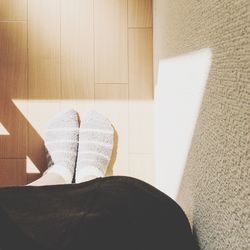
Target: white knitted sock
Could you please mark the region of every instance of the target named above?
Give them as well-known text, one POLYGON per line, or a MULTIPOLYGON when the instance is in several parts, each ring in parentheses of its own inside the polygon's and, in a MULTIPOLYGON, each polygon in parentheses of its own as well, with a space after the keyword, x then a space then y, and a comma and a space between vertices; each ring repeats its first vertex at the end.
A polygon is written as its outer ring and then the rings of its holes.
POLYGON ((79 129, 79 125, 77 112, 73 110, 68 110, 60 113, 50 121, 47 127, 45 135, 45 146, 47 151, 48 167, 44 174, 50 173, 54 173, 58 174, 64 178, 66 183, 72 183, 74 172, 76 160, 78 143, 79 129))
POLYGON ((76 170, 76 183, 82 182, 89 176, 103 177, 104 176, 111 158, 113 148, 113 144, 114 130, 109 120, 100 114, 94 111, 88 111, 83 118, 81 123, 79 135, 79 143, 77 163, 76 170))

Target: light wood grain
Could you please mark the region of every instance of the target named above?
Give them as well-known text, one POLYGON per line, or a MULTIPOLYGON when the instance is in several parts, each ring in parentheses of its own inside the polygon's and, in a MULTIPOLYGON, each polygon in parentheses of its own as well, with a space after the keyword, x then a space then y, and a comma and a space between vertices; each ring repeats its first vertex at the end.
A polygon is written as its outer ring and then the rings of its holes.
POLYGON ((129 174, 128 167, 128 131, 128 84, 96 84, 95 89, 95 106, 97 110, 109 118, 116 131, 115 144, 114 152, 112 162, 114 165, 109 168, 108 174, 129 174))
POLYGON ((128 26, 131 27, 152 27, 152 0, 128 0, 128 26))
POLYGON ((43 140, 46 127, 50 119, 51 119, 60 111, 61 105, 60 101, 56 100, 29 100, 28 107, 28 118, 30 124, 28 128, 28 155, 34 164, 36 168, 40 170, 41 174, 46 168, 47 164, 45 154, 44 142, 43 140))
MULTIPOLYGON (((0 121, 11 134, 0 136, 0 158, 21 158, 25 159, 27 155, 34 166, 42 173, 46 168, 46 164, 43 139, 44 135, 44 130, 50 118, 60 111, 72 107, 76 109, 82 118, 86 110, 95 109, 108 117, 116 130, 114 153, 108 170, 107 175, 131 175, 142 179, 151 181, 153 142, 153 94, 152 71, 152 28, 144 28, 152 25, 150 1, 114 0, 30 0, 27 7, 25 0, 0 0, 0 75, 0 121), (28 67, 26 67, 26 58, 28 58, 28 67), (25 21, 28 15, 28 26, 25 21), (26 71, 28 76, 28 85, 27 80, 26 71), (12 22, 16 20, 22 22, 12 22)), ((15 179, 13 171, 19 173, 16 167, 10 167, 11 171, 3 178, 18 183, 23 182, 15 179)), ((41 173, 28 173, 27 178, 30 182, 39 177, 41 173)))
POLYGON ((153 152, 153 76, 152 53, 152 29, 130 29, 129 32, 129 97, 130 101, 129 106, 129 153, 139 153, 148 154, 153 152))
POLYGON ((29 48, 28 52, 29 64, 28 78, 29 90, 28 118, 31 125, 28 130, 28 155, 36 166, 41 172, 45 170, 46 166, 43 141, 42 139, 44 130, 49 119, 60 110, 61 95, 60 62, 60 0, 34 0, 29 1, 28 18, 28 44, 29 48))
MULTIPOLYGON (((13 101, 14 98, 21 99, 27 99, 27 79, 26 75, 27 47, 27 32, 25 23, 17 22, 6 22, 0 23, 0 121, 8 131, 10 135, 6 136, 0 136, 0 158, 25 157, 27 143, 26 139, 27 135, 27 122, 25 118, 15 105, 13 101)), ((27 113, 27 104, 23 103, 23 112, 27 113)))
POLYGON ((15 21, 22 21, 27 19, 27 0, 0 0, 0 21, 10 21, 8 20, 15 21))
POLYGON ((17 108, 14 104, 10 99, 6 99, 0 98, 0 120, 4 127, 6 128, 10 135, 0 135, 0 158, 21 158, 26 156, 27 152, 27 121, 21 112, 17 108))
POLYGON ((150 154, 153 152, 154 147, 154 105, 153 101, 130 101, 129 104, 129 153, 150 154))
POLYGON ((113 101, 112 100, 128 101, 128 84, 109 84, 111 85, 105 84, 96 84, 95 87, 95 99, 96 101, 101 100, 113 101))
POLYGON ((22 22, 0 22, 0 90, 1 88, 0 95, 5 99, 10 98, 14 98, 27 99, 27 33, 26 24, 22 22))
POLYGON ((139 179, 149 183, 153 185, 155 180, 154 167, 154 159, 152 154, 130 154, 129 159, 129 164, 130 174, 131 176, 139 179))
POLYGON ((24 159, 0 159, 0 186, 7 186, 24 185, 27 183, 26 170, 25 163, 26 165, 26 160, 24 159))
POLYGON ((153 99, 153 61, 152 50, 153 52, 152 43, 152 29, 130 29, 129 32, 129 98, 138 100, 153 99))
POLYGON ((94 7, 95 31, 95 77, 96 83, 128 83, 128 67, 127 44, 127 0, 96 0, 94 7))
POLYGON ((60 72, 60 0, 33 0, 29 1, 28 20, 28 40, 29 50, 28 54, 29 62, 29 99, 56 99, 61 97, 60 72))
POLYGON ((94 99, 94 40, 93 17, 93 0, 87 0, 83 1, 79 0, 74 0, 70 1, 66 0, 62 0, 61 3, 61 71, 62 93, 62 99, 94 99))

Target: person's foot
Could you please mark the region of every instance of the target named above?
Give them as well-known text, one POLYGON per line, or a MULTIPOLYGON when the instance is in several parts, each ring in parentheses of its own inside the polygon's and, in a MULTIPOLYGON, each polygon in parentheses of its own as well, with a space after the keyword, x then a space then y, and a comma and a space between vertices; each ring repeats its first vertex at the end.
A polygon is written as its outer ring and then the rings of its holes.
POLYGON ((100 114, 94 111, 90 111, 85 114, 82 120, 80 127, 79 138, 79 143, 77 163, 76 170, 76 183, 82 182, 91 179, 104 176, 111 158, 113 148, 113 144, 114 130, 110 122, 107 118, 100 114))
POLYGON ((47 152, 48 165, 48 169, 44 173, 44 175, 51 173, 57 174, 61 176, 65 181, 65 183, 72 183, 72 181, 74 174, 77 153, 79 132, 79 124, 77 112, 73 110, 66 110, 68 111, 61 112, 50 121, 47 127, 45 135, 45 145, 47 152))

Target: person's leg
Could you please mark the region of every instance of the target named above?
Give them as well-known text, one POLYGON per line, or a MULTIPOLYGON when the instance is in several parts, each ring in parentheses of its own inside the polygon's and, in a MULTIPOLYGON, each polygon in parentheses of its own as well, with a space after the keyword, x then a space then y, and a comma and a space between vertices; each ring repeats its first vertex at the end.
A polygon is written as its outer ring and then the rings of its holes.
POLYGON ((42 177, 34 182, 33 182, 28 185, 37 185, 35 186, 44 185, 67 184, 73 183, 72 182, 75 168, 77 152, 79 131, 79 127, 78 116, 75 110, 69 110, 68 111, 60 113, 54 118, 50 121, 47 129, 45 135, 45 145, 47 152, 48 164, 48 168, 45 172, 42 177))
POLYGON ((114 130, 109 120, 105 117, 95 111, 91 111, 86 113, 80 126, 79 137, 79 145, 77 162, 76 169, 76 183, 87 181, 99 177, 104 177, 106 171, 112 154, 113 146, 114 130))

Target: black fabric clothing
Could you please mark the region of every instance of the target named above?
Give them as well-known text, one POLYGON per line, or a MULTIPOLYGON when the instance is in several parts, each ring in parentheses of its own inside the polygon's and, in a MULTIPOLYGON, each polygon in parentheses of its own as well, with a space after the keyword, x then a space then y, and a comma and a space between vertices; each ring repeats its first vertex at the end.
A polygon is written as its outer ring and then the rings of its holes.
POLYGON ((191 250, 196 249, 189 223, 183 211, 172 199, 149 184, 130 177, 116 176, 112 177, 99 178, 79 184, 44 186, 38 187, 32 186, 0 188, 0 250, 103 250, 143 250, 147 249, 156 250, 191 250))

